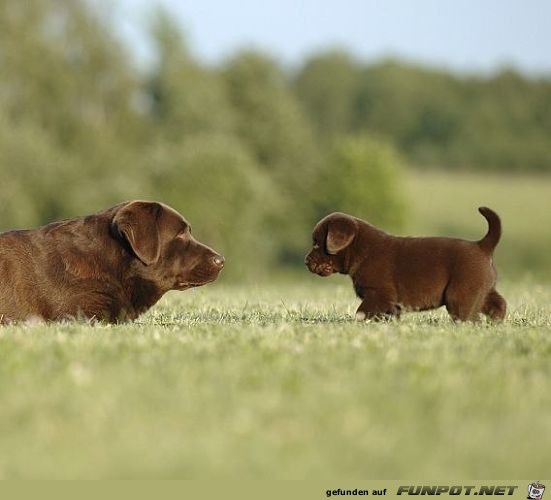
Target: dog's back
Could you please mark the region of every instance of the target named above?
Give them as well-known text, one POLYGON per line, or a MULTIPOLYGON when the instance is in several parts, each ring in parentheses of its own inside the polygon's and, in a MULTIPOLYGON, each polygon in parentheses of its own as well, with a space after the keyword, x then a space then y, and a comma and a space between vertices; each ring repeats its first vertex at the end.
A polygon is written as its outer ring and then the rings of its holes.
POLYGON ((108 253, 102 241, 102 233, 95 230, 92 239, 82 217, 50 224, 33 230, 10 231, 0 235, 0 312, 5 322, 37 317, 51 319, 78 315, 78 307, 72 305, 77 297, 85 291, 81 281, 100 269, 95 269, 94 262, 108 262, 108 253), (93 241, 94 245, 82 243, 86 240, 93 241), (94 247, 99 250, 93 255, 94 247), (81 258, 85 252, 87 258, 81 258))

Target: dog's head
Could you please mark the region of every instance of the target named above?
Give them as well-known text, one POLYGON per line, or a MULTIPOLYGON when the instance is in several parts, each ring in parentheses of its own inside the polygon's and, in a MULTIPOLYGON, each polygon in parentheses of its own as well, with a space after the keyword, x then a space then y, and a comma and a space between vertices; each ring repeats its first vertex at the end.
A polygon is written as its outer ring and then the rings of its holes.
POLYGON ((212 282, 217 278, 224 265, 224 258, 212 249, 196 240, 191 233, 191 226, 177 211, 161 203, 144 201, 133 201, 120 206, 115 213, 111 224, 112 232, 135 258, 138 265, 145 275, 156 283, 160 288, 182 290, 212 282))
POLYGON ((324 277, 334 273, 347 273, 348 269, 349 255, 350 247, 354 240, 358 232, 358 220, 349 215, 341 213, 332 213, 321 220, 315 227, 313 233, 313 247, 309 253, 305 256, 305 263, 311 272, 324 277))

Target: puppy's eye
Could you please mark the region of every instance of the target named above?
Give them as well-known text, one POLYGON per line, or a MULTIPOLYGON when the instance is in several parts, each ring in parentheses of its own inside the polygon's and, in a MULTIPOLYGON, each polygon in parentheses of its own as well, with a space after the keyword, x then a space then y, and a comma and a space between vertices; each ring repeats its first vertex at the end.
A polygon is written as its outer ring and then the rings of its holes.
POLYGON ((313 249, 318 249, 320 248, 319 244, 318 244, 314 242, 313 247, 313 249))

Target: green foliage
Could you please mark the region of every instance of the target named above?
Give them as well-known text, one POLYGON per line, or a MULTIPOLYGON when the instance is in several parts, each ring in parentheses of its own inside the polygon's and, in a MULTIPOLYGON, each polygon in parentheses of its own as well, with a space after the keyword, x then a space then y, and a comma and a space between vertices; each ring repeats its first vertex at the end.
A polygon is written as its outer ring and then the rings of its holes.
POLYGON ((212 132, 217 133, 231 133, 235 127, 235 118, 222 79, 214 72, 203 67, 195 61, 186 46, 183 36, 179 27, 166 11, 159 10, 153 26, 153 35, 157 53, 157 66, 149 81, 147 90, 152 102, 151 115, 155 129, 164 139, 174 142, 189 134, 212 132))
POLYGON ((362 74, 361 66, 346 53, 341 51, 334 51, 315 56, 306 61, 296 78, 294 84, 298 96, 323 139, 331 138, 344 133, 352 132, 355 127, 355 112, 360 100, 353 97, 359 95, 362 74))
POLYGON ((279 210, 273 213, 269 221, 271 234, 280 242, 279 252, 286 258, 297 259, 304 251, 304 231, 314 222, 313 189, 320 172, 320 159, 313 137, 311 128, 290 89, 283 71, 272 59, 255 52, 243 52, 238 54, 226 64, 223 74, 238 121, 238 135, 252 151, 259 165, 269 177, 273 189, 278 195, 281 202, 279 210))
POLYGON ((35 225, 41 220, 54 220, 63 214, 64 203, 69 201, 58 196, 60 192, 68 193, 68 188, 74 180, 72 165, 59 149, 55 148, 44 133, 29 126, 9 126, 5 121, 0 119, 0 148, 1 156, 0 171, 1 175, 0 190, 0 231, 12 228, 24 228, 35 225))
POLYGON ((509 69, 485 78, 465 77, 390 60, 370 65, 354 61, 341 54, 330 52, 315 56, 305 62, 295 78, 295 87, 299 98, 321 137, 338 135, 365 130, 388 136, 411 163, 421 167, 432 166, 440 168, 464 168, 488 170, 551 171, 551 143, 547 140, 551 129, 551 80, 528 78, 509 69))
POLYGON ((321 181, 326 188, 318 190, 324 195, 319 201, 321 212, 340 211, 353 214, 388 229, 400 227, 404 221, 404 192, 401 185, 404 168, 401 160, 392 146, 383 140, 365 134, 354 136, 348 136, 336 141, 329 164, 321 181))
POLYGON ((443 311, 405 314, 400 321, 363 324, 352 320, 358 302, 347 279, 340 276, 324 279, 312 275, 299 285, 225 286, 218 284, 167 296, 137 323, 113 326, 78 324, 24 325, 3 327, 0 339, 0 414, 1 438, 0 479, 104 479, 237 478, 298 479, 318 477, 372 478, 393 477, 544 477, 549 464, 551 395, 551 289, 532 284, 500 287, 509 302, 510 312, 504 324, 453 324, 443 311))
POLYGON ((355 118, 357 127, 363 127, 385 135, 392 139, 404 153, 421 165, 433 164, 438 158, 438 152, 451 146, 461 120, 461 108, 456 93, 456 84, 451 76, 395 63, 387 63, 364 69, 363 83, 359 91, 359 103, 355 118))
POLYGON ((0 75, 0 101, 5 115, 15 122, 27 121, 46 131, 60 148, 91 152, 111 134, 117 134, 118 142, 128 138, 134 131, 135 116, 131 104, 136 86, 134 76, 127 62, 127 53, 111 33, 109 27, 83 1, 63 0, 46 0, 38 2, 20 2, 16 0, 2 0, 0 14, 0 53, 2 68, 0 75))
POLYGON ((315 158, 315 147, 309 126, 288 86, 284 74, 274 61, 260 54, 252 52, 243 52, 228 62, 223 73, 233 105, 239 118, 239 134, 254 152, 260 164, 264 166, 278 182, 285 183, 295 190, 300 189, 301 181, 312 174, 312 164, 315 158))

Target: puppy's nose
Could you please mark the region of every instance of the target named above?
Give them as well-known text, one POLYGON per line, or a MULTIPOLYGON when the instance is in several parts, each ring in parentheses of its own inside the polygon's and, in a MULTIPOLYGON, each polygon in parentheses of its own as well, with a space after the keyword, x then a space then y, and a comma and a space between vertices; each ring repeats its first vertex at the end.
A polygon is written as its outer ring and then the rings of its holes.
POLYGON ((219 255, 215 255, 212 259, 213 262, 215 266, 219 268, 223 268, 225 260, 223 256, 219 255))

